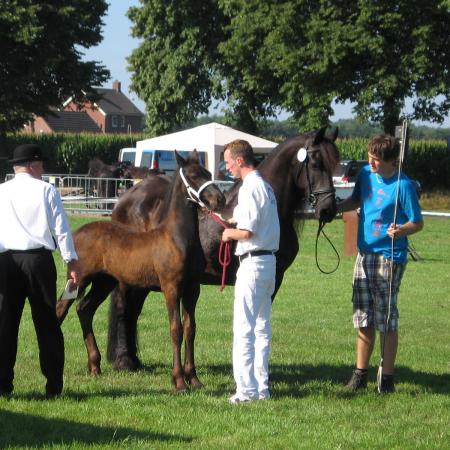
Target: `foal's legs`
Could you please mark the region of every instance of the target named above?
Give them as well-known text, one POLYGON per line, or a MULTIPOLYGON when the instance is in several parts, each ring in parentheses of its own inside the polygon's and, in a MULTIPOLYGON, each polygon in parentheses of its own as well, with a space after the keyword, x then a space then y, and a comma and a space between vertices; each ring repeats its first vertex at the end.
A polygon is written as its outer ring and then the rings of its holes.
POLYGON ((194 388, 201 388, 203 385, 198 378, 196 372, 194 356, 194 344, 196 332, 196 328, 195 311, 200 292, 200 286, 198 282, 187 286, 184 292, 182 301, 183 313, 183 324, 185 344, 184 375, 187 382, 194 388))
POLYGON ((92 325, 94 315, 98 307, 100 306, 117 283, 114 278, 100 275, 92 280, 90 291, 82 298, 77 307, 77 311, 83 333, 84 340, 88 356, 88 370, 93 375, 99 375, 101 372, 100 364, 101 360, 101 355, 97 345, 92 325))
POLYGON ((182 323, 181 325, 180 310, 180 294, 175 286, 169 286, 163 289, 166 300, 166 304, 168 312, 170 331, 172 341, 173 355, 172 383, 176 392, 184 391, 187 387, 184 378, 183 369, 181 363, 182 323))
POLYGON ((67 315, 69 309, 72 305, 75 300, 76 299, 59 299, 57 303, 56 304, 56 311, 57 319, 61 325, 67 315))

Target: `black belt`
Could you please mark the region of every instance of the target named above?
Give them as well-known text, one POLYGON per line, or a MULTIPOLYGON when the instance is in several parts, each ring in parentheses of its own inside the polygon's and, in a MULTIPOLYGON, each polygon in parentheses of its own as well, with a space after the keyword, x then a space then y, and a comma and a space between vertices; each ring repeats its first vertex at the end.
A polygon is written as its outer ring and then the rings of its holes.
POLYGON ((49 250, 44 247, 38 247, 40 248, 21 250, 8 250, 9 253, 21 253, 34 254, 38 254, 47 252, 51 252, 51 250, 49 250))
POLYGON ((273 255, 274 253, 274 251, 264 250, 253 250, 255 251, 251 251, 239 256, 239 260, 240 262, 249 256, 256 256, 273 255))

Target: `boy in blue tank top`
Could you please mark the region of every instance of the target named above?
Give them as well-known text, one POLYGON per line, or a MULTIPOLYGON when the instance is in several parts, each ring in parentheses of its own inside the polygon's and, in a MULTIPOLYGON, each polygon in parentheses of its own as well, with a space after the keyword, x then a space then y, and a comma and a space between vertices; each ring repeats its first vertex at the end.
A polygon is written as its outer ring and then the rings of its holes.
POLYGON ((380 135, 373 138, 368 144, 368 165, 361 170, 351 196, 338 205, 338 211, 343 212, 360 208, 358 235, 358 252, 353 275, 353 324, 358 330, 356 348, 356 367, 347 386, 348 389, 355 390, 367 387, 368 366, 375 342, 376 329, 380 332, 380 342, 384 338, 383 373, 379 393, 394 392, 393 373, 398 344, 398 320, 397 297, 407 260, 408 236, 423 229, 423 223, 416 185, 403 172, 398 179, 398 159, 400 151, 399 141, 392 136, 380 135), (394 226, 394 216, 398 185, 398 200, 396 222, 394 226), (392 282, 390 266, 393 258, 392 282), (386 318, 388 314, 389 318, 386 331, 386 318))

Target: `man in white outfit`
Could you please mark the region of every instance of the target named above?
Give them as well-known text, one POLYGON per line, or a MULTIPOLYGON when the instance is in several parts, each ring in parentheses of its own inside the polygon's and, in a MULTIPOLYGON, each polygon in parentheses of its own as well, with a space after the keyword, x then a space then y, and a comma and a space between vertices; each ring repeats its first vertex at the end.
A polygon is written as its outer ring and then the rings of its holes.
POLYGON ((233 404, 269 398, 268 368, 271 332, 270 320, 271 310, 271 297, 274 291, 275 283, 276 259, 274 253, 278 250, 280 229, 275 195, 270 185, 264 181, 255 167, 252 147, 246 140, 235 140, 225 146, 224 155, 227 170, 236 178, 242 178, 243 182, 238 194, 238 203, 233 212, 233 220, 237 227, 224 229, 222 238, 224 241, 237 240, 236 253, 240 261, 235 288, 233 331, 233 372, 236 385, 236 392, 229 400, 233 404))

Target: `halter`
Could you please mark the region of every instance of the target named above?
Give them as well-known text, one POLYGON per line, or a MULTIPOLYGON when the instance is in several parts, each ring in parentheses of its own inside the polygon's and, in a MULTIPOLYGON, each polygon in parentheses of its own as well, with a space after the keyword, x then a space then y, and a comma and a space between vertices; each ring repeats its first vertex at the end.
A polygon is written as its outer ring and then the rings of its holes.
POLYGON ((203 183, 197 191, 193 188, 191 187, 183 173, 183 171, 181 167, 180 166, 179 173, 181 178, 189 196, 188 200, 189 200, 208 210, 210 209, 205 205, 200 198, 202 191, 212 184, 214 184, 215 183, 211 180, 207 181, 208 182, 203 183))
POLYGON ((335 194, 335 190, 334 186, 327 189, 313 190, 310 176, 309 167, 310 154, 320 151, 320 147, 314 148, 309 148, 309 144, 305 144, 305 147, 300 148, 297 154, 297 158, 300 163, 302 163, 297 170, 296 178, 300 177, 301 171, 304 166, 306 171, 306 176, 309 190, 308 201, 312 207, 316 206, 319 200, 318 196, 327 195, 324 198, 335 194))
MULTIPOLYGON (((315 249, 315 253, 316 265, 320 272, 327 274, 333 273, 338 269, 340 262, 339 254, 333 244, 324 231, 325 222, 319 221, 319 224, 316 236, 315 249), (318 259, 318 241, 321 233, 324 236, 331 246, 337 257, 337 262, 335 268, 330 271, 325 271, 320 267, 318 259)), ((297 159, 302 164, 298 167, 296 177, 299 178, 303 166, 305 167, 309 193, 308 200, 313 209, 317 204, 319 200, 318 196, 324 196, 320 199, 324 199, 331 195, 335 195, 335 190, 334 186, 327 189, 313 190, 309 171, 309 164, 310 154, 320 151, 320 147, 310 149, 309 144, 305 144, 305 147, 300 148, 297 154, 297 159)))

